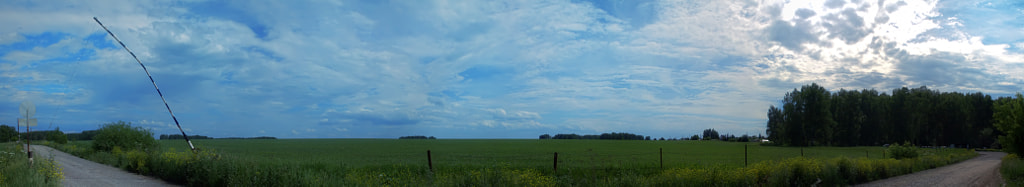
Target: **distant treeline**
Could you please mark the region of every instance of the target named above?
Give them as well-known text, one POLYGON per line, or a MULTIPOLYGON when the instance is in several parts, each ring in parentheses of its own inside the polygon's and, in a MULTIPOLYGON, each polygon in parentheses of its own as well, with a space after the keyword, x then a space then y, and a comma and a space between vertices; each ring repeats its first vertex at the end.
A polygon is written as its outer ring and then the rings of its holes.
MULTIPOLYGON (((187 137, 191 140, 192 139, 277 139, 274 137, 265 136, 253 137, 233 137, 219 138, 215 138, 207 136, 197 135, 191 135, 187 137)), ((158 138, 161 140, 167 140, 184 139, 184 136, 179 134, 163 134, 158 138)))
MULTIPOLYGON (((909 142, 918 145, 949 145, 979 147, 993 146, 997 136, 1003 133, 993 127, 994 100, 989 96, 979 92, 974 93, 941 92, 923 87, 911 89, 904 87, 892 90, 891 94, 872 90, 847 90, 841 89, 837 92, 831 92, 816 84, 810 84, 786 94, 782 101, 782 107, 770 106, 767 113, 768 119, 766 133, 771 141, 780 145, 805 146, 831 145, 836 146, 875 146, 884 144, 909 142)), ((999 98, 1004 101, 1009 98, 999 98)))
POLYGON ((401 139, 436 139, 436 137, 432 136, 426 137, 428 136, 402 136, 398 138, 401 139))
POLYGON ((652 138, 649 136, 645 136, 637 134, 613 132, 611 133, 603 133, 599 135, 589 135, 567 134, 557 134, 553 136, 549 134, 544 134, 539 136, 539 139, 588 139, 611 140, 653 140, 668 141, 691 140, 716 140, 738 142, 749 142, 758 141, 765 138, 762 136, 753 136, 747 135, 737 136, 729 134, 719 134, 715 129, 706 129, 703 133, 703 138, 699 135, 693 135, 689 137, 675 138, 652 138))
POLYGON ((214 138, 217 139, 277 139, 276 137, 266 136, 259 136, 255 137, 232 137, 218 138, 214 138))
MULTIPOLYGON (((175 134, 163 134, 159 136, 160 141, 161 140, 170 139, 184 139, 184 137, 183 135, 175 134)), ((190 139, 214 139, 213 137, 198 135, 191 135, 187 137, 190 139)))
POLYGON ((29 140, 36 141, 45 140, 52 141, 60 143, 67 143, 67 138, 63 132, 58 128, 54 130, 46 130, 32 131, 28 133, 20 133, 16 127, 5 125, 0 125, 0 142, 18 141, 19 139, 23 139, 27 138, 29 140))
POLYGON ((629 133, 625 133, 614 132, 610 133, 603 133, 599 135, 589 135, 567 134, 556 134, 554 137, 548 134, 540 135, 538 139, 590 139, 613 140, 651 140, 650 136, 646 136, 635 134, 629 133))
POLYGON ((60 133, 62 134, 60 131, 56 130, 46 130, 42 131, 32 131, 28 133, 20 133, 23 137, 27 137, 27 139, 35 141, 44 140, 46 140, 50 134, 56 133, 60 133))
POLYGON ((93 140, 93 137, 97 135, 99 131, 95 130, 87 130, 79 133, 68 133, 66 134, 69 140, 75 141, 82 140, 93 140))

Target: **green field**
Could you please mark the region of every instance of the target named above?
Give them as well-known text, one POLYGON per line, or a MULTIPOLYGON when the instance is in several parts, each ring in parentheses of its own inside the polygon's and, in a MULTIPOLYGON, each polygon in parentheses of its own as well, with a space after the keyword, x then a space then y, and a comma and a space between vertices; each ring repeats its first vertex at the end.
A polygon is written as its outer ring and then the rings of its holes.
POLYGON ((191 186, 684 186, 806 186, 817 183, 828 186, 857 184, 937 167, 971 158, 977 154, 967 149, 922 149, 904 146, 902 150, 921 153, 919 157, 900 160, 882 157, 883 152, 901 150, 876 147, 790 147, 762 146, 756 143, 745 143, 713 141, 570 140, 418 140, 376 139, 204 139, 192 141, 201 150, 197 153, 189 152, 184 140, 159 140, 160 150, 143 151, 115 149, 110 152, 91 150, 89 141, 70 142, 66 145, 50 145, 87 159, 191 186), (427 150, 431 151, 433 170, 428 167, 427 150), (557 170, 553 168, 555 151, 558 155, 557 170), (744 147, 750 164, 744 167, 744 147), (659 164, 662 156, 664 161, 664 169, 659 164))
MULTIPOLYGON (((427 166, 427 150, 431 151, 434 168, 453 166, 489 166, 508 164, 514 167, 535 168, 552 168, 554 152, 559 154, 559 167, 568 168, 588 167, 610 168, 659 168, 659 148, 663 151, 665 168, 700 166, 723 166, 731 168, 744 167, 744 146, 746 145, 749 164, 770 160, 779 160, 801 156, 801 149, 805 157, 813 158, 858 157, 882 158, 884 147, 814 147, 810 148, 762 146, 756 143, 744 143, 713 141, 649 141, 589 140, 409 140, 387 139, 283 139, 273 140, 217 139, 211 140, 193 140, 196 146, 205 149, 212 149, 224 156, 235 159, 256 161, 336 163, 351 167, 402 165, 427 166)), ((182 140, 160 140, 163 149, 186 150, 189 146, 182 140)))

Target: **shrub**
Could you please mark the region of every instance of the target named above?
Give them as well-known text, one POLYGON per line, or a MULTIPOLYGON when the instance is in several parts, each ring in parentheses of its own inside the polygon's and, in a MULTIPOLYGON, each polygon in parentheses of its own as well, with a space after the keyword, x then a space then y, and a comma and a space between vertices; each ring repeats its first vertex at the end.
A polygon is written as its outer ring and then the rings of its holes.
POLYGON ((126 150, 140 150, 145 151, 154 150, 158 145, 156 141, 153 137, 153 133, 146 129, 139 127, 134 127, 129 123, 122 121, 104 124, 101 128, 97 130, 98 132, 94 139, 92 146, 94 150, 110 152, 116 147, 120 147, 126 150))
POLYGON ((917 158, 919 155, 918 149, 908 142, 906 142, 902 145, 895 143, 887 149, 887 152, 889 152, 891 158, 898 159, 917 158))
POLYGON ((65 144, 68 142, 68 138, 67 137, 64 133, 60 131, 59 126, 57 129, 48 133, 46 139, 55 143, 61 144, 65 144))

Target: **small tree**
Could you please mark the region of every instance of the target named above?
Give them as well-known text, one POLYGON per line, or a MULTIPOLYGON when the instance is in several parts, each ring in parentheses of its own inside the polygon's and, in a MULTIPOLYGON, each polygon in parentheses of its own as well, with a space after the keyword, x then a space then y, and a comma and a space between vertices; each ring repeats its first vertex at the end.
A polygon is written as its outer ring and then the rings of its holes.
POLYGON ((55 143, 62 144, 66 144, 68 141, 68 137, 57 127, 55 130, 48 133, 46 139, 55 143))
POLYGON ((551 139, 551 135, 549 134, 542 134, 544 135, 540 135, 539 138, 540 139, 551 139))
POLYGON ((96 134, 92 145, 93 149, 101 151, 112 151, 116 147, 126 150, 140 150, 145 151, 154 150, 158 145, 156 141, 153 137, 153 133, 150 131, 141 127, 134 127, 129 123, 122 121, 104 124, 103 124, 96 134))
POLYGON ((690 138, 690 140, 700 140, 700 136, 695 134, 694 136, 693 134, 690 138))

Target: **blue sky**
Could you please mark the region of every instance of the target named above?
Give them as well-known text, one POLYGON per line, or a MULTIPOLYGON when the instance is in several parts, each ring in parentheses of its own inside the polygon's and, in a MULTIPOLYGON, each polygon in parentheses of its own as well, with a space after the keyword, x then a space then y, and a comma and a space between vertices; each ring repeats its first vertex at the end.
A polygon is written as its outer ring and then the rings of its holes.
POLYGON ((1024 4, 1019 1, 870 1, 866 0, 790 1, 245 1, 99 1, 0 1, 0 124, 16 124, 18 104, 27 99, 36 103, 40 129, 60 128, 69 132, 94 129, 106 122, 122 120, 153 130, 158 135, 178 132, 140 66, 91 19, 97 17, 145 62, 187 133, 219 137, 248 136, 273 136, 283 138, 392 138, 408 135, 424 135, 442 138, 534 138, 541 134, 627 132, 659 137, 687 137, 709 127, 730 134, 763 134, 768 106, 778 103, 786 92, 813 81, 830 89, 881 89, 925 86, 943 91, 982 92, 1000 97, 1022 91, 1024 81, 1024 4))

